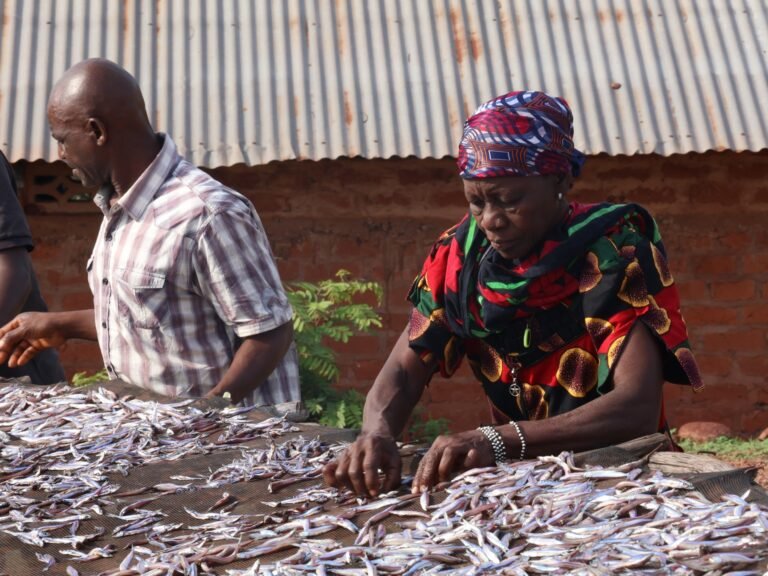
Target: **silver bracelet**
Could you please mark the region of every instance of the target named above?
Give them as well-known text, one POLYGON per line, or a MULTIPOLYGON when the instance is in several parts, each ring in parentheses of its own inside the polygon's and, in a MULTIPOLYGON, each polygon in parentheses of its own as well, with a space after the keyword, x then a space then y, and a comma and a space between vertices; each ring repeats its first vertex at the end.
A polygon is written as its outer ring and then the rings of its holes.
POLYGON ((526 445, 526 441, 521 429, 517 422, 511 420, 510 423, 515 429, 519 437, 521 444, 521 449, 519 458, 521 461, 525 459, 526 445))
POLYGON ((494 427, 490 426, 480 426, 478 429, 488 440, 491 445, 496 465, 507 461, 506 449, 502 437, 494 427))

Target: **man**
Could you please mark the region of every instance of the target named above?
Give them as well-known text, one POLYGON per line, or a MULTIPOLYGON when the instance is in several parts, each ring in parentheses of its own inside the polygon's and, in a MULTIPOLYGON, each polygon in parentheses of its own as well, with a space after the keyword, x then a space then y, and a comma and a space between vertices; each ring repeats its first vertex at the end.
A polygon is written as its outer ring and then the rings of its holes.
MULTIPOLYGON (((40 294, 29 253, 33 248, 32 238, 17 197, 15 179, 10 165, 4 155, 0 152, 0 323, 5 324, 21 311, 43 311, 48 310, 40 294)), ((48 384, 66 380, 55 350, 46 350, 28 364, 12 368, 4 363, 0 366, 0 378, 22 378, 26 376, 35 384, 48 384)))
POLYGON ((47 107, 52 137, 58 142, 60 158, 73 169, 73 176, 88 187, 100 187, 94 200, 105 215, 87 269, 95 309, 56 313, 21 315, 0 330, 0 362, 8 359, 11 366, 23 364, 42 349, 60 346, 67 338, 84 338, 98 341, 109 376, 171 396, 197 397, 229 394, 233 402, 260 405, 296 403, 300 400, 297 357, 293 340, 291 314, 260 219, 248 200, 182 159, 169 136, 155 132, 150 124, 137 81, 114 62, 92 58, 70 68, 53 88, 47 107))

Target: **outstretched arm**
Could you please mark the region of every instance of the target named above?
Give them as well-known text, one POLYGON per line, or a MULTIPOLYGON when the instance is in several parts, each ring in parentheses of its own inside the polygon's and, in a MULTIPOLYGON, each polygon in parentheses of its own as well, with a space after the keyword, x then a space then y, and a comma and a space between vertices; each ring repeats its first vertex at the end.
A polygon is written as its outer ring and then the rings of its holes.
MULTIPOLYGON (((518 423, 526 441, 526 456, 535 456, 569 450, 580 451, 614 444, 657 431, 661 406, 663 378, 662 353, 661 346, 642 322, 637 322, 627 338, 624 349, 614 368, 613 377, 613 389, 608 393, 572 411, 543 420, 527 421, 518 423)), ((494 458, 489 442, 479 430, 472 430, 453 435, 438 437, 421 463, 413 484, 413 490, 418 491, 449 479, 457 471, 471 467, 494 465, 494 458)), ((514 425, 508 424, 496 428, 502 438, 509 458, 517 459, 521 452, 521 442, 514 425)))
POLYGON ((409 347, 407 328, 399 338, 366 397, 361 434, 347 450, 335 460, 327 465, 324 471, 325 482, 333 486, 345 486, 362 495, 376 496, 382 488, 385 492, 393 489, 401 482, 401 463, 395 442, 396 437, 401 433, 435 368, 435 363, 425 364, 416 352, 409 347), (379 477, 379 468, 384 472, 383 485, 379 477))
POLYGON ((57 348, 63 345, 68 339, 75 338, 93 340, 97 339, 95 326, 94 311, 90 310, 63 312, 26 312, 18 315, 0 329, 0 364, 7 362, 9 367, 13 368, 27 363, 39 352, 47 348, 57 348))

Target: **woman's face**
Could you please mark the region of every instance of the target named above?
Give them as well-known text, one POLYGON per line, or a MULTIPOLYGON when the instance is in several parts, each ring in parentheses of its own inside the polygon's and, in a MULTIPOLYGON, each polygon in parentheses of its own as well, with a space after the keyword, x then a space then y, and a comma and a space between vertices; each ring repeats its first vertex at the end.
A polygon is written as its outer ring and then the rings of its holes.
POLYGON ((509 177, 502 177, 474 180, 464 180, 464 189, 471 213, 495 250, 508 259, 521 259, 533 251, 551 228, 558 224, 567 208, 567 202, 564 198, 573 181, 570 175, 549 176, 509 177))

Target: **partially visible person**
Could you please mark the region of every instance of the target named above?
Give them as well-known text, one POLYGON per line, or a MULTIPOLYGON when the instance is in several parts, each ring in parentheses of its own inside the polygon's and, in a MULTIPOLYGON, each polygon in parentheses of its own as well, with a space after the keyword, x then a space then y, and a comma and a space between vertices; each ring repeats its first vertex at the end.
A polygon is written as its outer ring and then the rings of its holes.
MULTIPOLYGON (((29 253, 34 247, 30 232, 17 196, 16 182, 12 169, 5 156, 0 151, 0 325, 4 325, 21 312, 32 311, 47 311, 46 305, 41 296, 29 253)), ((49 384, 64 381, 65 377, 56 350, 46 350, 24 366, 9 367, 6 361, 0 367, 0 378, 20 378, 27 377, 35 384, 49 384)))
POLYGON ((585 157, 573 147, 572 113, 564 100, 539 92, 512 92, 487 101, 466 121, 457 159, 469 210, 461 221, 438 238, 410 290, 411 318, 367 395, 360 437, 324 470, 325 482, 369 496, 395 488, 401 480, 401 462, 395 443, 424 389, 436 372, 451 376, 466 356, 489 402, 492 425, 438 437, 420 463, 412 484, 414 492, 429 488, 464 469, 568 450, 580 451, 618 443, 667 428, 661 399, 664 380, 700 388, 702 382, 689 346, 677 292, 655 221, 640 205, 580 204, 566 198, 585 157))
POLYGON ((284 406, 286 411, 297 411, 300 400, 297 354, 293 342, 292 311, 282 286, 263 226, 252 204, 244 197, 181 158, 171 137, 154 131, 147 116, 143 97, 135 79, 119 65, 105 59, 89 59, 71 67, 55 85, 47 107, 52 137, 58 142, 60 158, 73 169, 73 176, 85 186, 100 188, 94 199, 104 216, 87 269, 89 283, 94 299, 94 309, 46 314, 22 314, 0 330, 0 360, 20 366, 46 348, 57 347, 71 337, 98 341, 109 376, 169 396, 197 397, 229 395, 234 403, 284 406))

